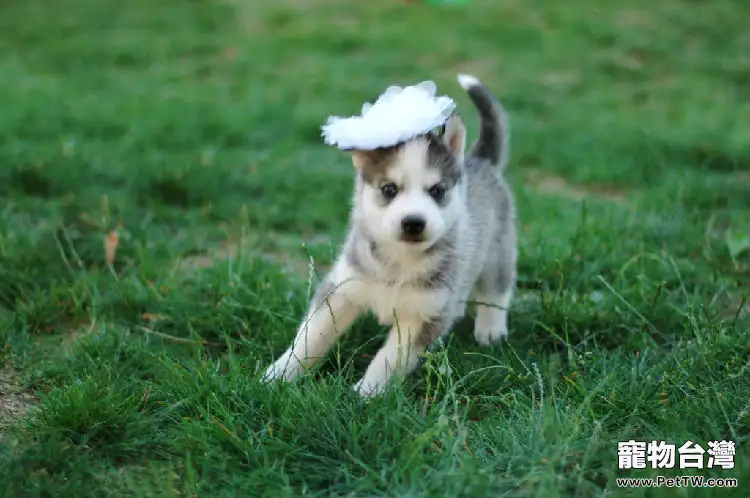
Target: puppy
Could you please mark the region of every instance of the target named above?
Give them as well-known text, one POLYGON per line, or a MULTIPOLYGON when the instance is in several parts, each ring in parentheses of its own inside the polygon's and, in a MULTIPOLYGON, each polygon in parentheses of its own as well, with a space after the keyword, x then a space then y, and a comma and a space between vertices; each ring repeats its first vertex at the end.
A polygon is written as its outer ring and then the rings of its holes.
POLYGON ((348 236, 332 269, 319 286, 292 345, 267 369, 263 378, 291 380, 321 359, 361 312, 370 310, 383 325, 391 325, 389 336, 354 389, 366 396, 381 394, 393 377, 405 376, 416 368, 420 354, 436 339, 448 333, 455 321, 463 316, 471 294, 478 305, 473 335, 483 346, 508 336, 507 315, 515 287, 517 258, 514 197, 502 176, 509 154, 509 127, 504 108, 475 76, 459 75, 458 80, 477 108, 481 121, 480 137, 466 155, 466 129, 459 116, 454 113, 439 131, 432 131, 392 147, 368 151, 352 151, 356 177, 348 236))

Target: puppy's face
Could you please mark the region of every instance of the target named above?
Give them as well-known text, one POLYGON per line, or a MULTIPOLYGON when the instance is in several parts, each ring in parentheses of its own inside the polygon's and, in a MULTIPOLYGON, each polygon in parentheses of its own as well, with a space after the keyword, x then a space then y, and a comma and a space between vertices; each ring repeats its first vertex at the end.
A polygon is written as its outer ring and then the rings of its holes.
POLYGON ((396 244, 416 250, 425 250, 437 242, 455 223, 465 208, 460 187, 463 174, 463 156, 465 145, 465 127, 458 116, 451 116, 442 133, 429 133, 393 148, 354 153, 354 163, 360 172, 362 181, 356 202, 361 220, 377 242, 396 244))

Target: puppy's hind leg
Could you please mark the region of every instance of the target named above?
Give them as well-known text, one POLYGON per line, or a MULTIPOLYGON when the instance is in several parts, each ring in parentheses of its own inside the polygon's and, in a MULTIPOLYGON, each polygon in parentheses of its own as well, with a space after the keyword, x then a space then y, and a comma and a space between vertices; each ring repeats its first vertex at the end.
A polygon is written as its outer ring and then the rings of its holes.
POLYGON ((299 328, 293 343, 266 371, 263 377, 266 381, 278 379, 291 381, 301 374, 303 370, 311 367, 321 359, 335 342, 348 328, 359 313, 359 309, 349 301, 341 290, 337 290, 329 276, 318 288, 302 323, 299 328))
POLYGON ((508 337, 508 329, 507 320, 508 312, 513 296, 516 279, 516 264, 514 254, 510 258, 491 261, 488 261, 477 283, 475 297, 477 304, 477 312, 475 320, 474 336, 479 344, 487 345, 508 337))

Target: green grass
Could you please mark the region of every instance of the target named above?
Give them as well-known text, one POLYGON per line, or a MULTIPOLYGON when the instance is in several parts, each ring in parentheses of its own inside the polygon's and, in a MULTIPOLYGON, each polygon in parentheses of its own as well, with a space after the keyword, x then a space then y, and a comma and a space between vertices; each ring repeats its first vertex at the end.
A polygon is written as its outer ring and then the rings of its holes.
POLYGON ((739 478, 741 491, 685 489, 630 490, 635 496, 739 496, 750 487, 750 226, 750 6, 738 0, 633 0, 629 2, 476 0, 455 8, 401 2, 173 0, 25 0, 0 6, 0 430, 0 495, 9 497, 202 496, 620 496, 615 477, 696 474, 739 478), (329 114, 351 113, 390 84, 433 79, 457 100, 475 138, 476 115, 454 79, 456 72, 475 73, 498 93, 513 116, 513 159, 507 173, 518 198, 521 233, 520 285, 507 344, 486 350, 473 343, 467 318, 404 384, 379 399, 363 404, 349 389, 386 334, 370 317, 361 319, 321 367, 295 385, 263 386, 258 374, 292 339, 311 289, 343 238, 353 174, 346 156, 321 143, 319 126, 329 114), (735 441, 738 449, 735 469, 618 471, 617 441, 735 441), (103 241, 113 229, 121 235, 114 266, 106 263, 103 241))

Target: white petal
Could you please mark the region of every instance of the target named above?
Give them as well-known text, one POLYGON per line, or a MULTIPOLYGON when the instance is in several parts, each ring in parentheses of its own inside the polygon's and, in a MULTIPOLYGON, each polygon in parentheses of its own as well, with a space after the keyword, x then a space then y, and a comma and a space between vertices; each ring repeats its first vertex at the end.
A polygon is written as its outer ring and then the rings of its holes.
POLYGON ((437 90, 437 86, 434 82, 430 80, 426 80, 415 85, 415 87, 425 91, 428 95, 432 96, 436 95, 437 90))
POLYGON ((362 115, 343 118, 332 116, 322 128, 322 135, 326 143, 344 149, 354 148, 366 150, 395 145, 442 125, 455 109, 455 103, 447 96, 435 97, 437 89, 433 81, 424 81, 409 87, 390 86, 378 98, 374 104, 366 103, 362 106, 362 115))

